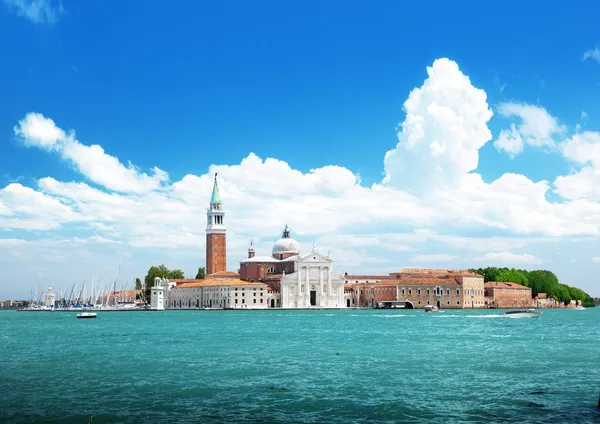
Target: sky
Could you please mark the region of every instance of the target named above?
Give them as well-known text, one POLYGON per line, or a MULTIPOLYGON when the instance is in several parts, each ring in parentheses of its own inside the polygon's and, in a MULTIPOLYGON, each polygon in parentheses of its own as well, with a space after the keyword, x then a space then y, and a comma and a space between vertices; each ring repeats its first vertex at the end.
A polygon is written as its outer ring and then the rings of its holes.
POLYGON ((312 248, 331 253, 337 273, 386 274, 405 267, 460 269, 493 266, 551 270, 564 282, 600 297, 600 32, 597 21, 600 5, 594 0, 577 0, 567 8, 563 2, 461 2, 460 6, 441 1, 301 2, 178 2, 173 5, 155 1, 0 0, 0 188, 0 260, 3 266, 0 299, 29 298, 36 285, 62 288, 90 280, 131 282, 156 264, 181 269, 191 278, 205 261, 205 226, 214 173, 218 173, 221 195, 226 212, 228 269, 236 272, 252 238, 258 255, 267 255, 286 223, 304 251, 312 248))

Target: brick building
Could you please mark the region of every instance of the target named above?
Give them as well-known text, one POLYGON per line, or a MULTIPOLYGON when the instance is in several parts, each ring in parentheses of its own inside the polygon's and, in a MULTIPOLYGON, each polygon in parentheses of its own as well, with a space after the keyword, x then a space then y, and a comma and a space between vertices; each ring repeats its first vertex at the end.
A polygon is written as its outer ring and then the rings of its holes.
POLYGON ((531 307, 533 306, 532 292, 531 288, 518 284, 510 282, 488 282, 484 284, 486 306, 493 308, 508 308, 531 307))
POLYGON ((345 292, 353 291, 352 303, 358 306, 380 307, 395 302, 409 309, 416 308, 422 308, 428 305, 435 305, 441 308, 485 308, 483 276, 469 271, 461 270, 421 269, 403 269, 403 270, 384 275, 377 276, 345 275, 345 292))

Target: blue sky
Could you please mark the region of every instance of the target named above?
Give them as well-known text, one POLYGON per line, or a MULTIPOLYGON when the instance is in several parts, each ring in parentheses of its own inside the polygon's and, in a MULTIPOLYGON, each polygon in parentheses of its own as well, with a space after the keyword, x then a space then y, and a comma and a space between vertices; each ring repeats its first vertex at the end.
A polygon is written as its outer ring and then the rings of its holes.
POLYGON ((280 2, 186 3, 165 7, 164 2, 102 2, 2 0, 0 7, 0 53, 4 59, 0 75, 0 251, 5 249, 9 277, 19 284, 0 283, 0 298, 28 295, 34 284, 58 284, 114 274, 119 263, 125 277, 142 276, 151 264, 164 263, 192 275, 204 260, 204 206, 210 195, 210 172, 220 170, 229 226, 229 269, 235 270, 251 236, 265 252, 287 221, 301 242, 331 250, 341 272, 388 272, 406 266, 466 267, 491 265, 552 269, 564 281, 600 296, 600 288, 592 279, 600 269, 595 216, 600 216, 595 150, 600 112, 600 61, 597 1, 579 1, 567 9, 562 2, 503 2, 492 5, 469 1, 452 7, 443 2, 404 4, 397 2, 304 2, 293 5, 280 2), (37 124, 49 121, 65 131, 64 144, 44 145, 37 124), (425 116, 421 146, 405 153, 406 142, 421 130, 404 124, 408 114, 425 116), (425 87, 426 100, 407 108, 412 89, 425 87), (433 103, 453 111, 452 124, 431 112, 433 103), (169 174, 138 186, 152 176, 154 166, 169 174), (440 123, 468 134, 458 140, 450 130, 440 130, 440 123), (462 177, 463 173, 481 175, 482 182, 462 177), (386 151, 397 151, 385 165, 386 151), (475 152, 475 167, 465 166, 475 152), (540 196, 540 180, 549 182, 540 196), (442 150, 430 147, 437 139, 442 150), (496 143, 507 138, 521 142, 496 143), (119 186, 129 176, 132 184, 119 186))

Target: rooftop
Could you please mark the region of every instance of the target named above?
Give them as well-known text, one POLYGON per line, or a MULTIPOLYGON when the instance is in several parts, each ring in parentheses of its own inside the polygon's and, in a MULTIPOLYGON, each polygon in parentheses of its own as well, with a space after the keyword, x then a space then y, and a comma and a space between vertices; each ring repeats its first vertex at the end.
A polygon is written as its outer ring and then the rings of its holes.
POLYGON ((417 268, 404 268, 400 270, 389 274, 393 276, 398 275, 420 275, 424 274, 447 275, 474 276, 480 277, 482 276, 478 274, 467 270, 459 270, 439 269, 417 268))
POLYGON ((397 278, 393 275, 352 275, 348 274, 350 275, 344 275, 345 280, 370 280, 368 281, 374 280, 372 281, 379 280, 394 280, 397 278))
POLYGON ((456 278, 442 277, 443 278, 425 276, 421 277, 410 277, 406 277, 406 278, 382 281, 378 282, 360 283, 355 283, 347 282, 345 286, 360 286, 365 284, 369 284, 369 286, 377 287, 384 286, 400 286, 423 285, 439 286, 456 285, 461 285, 460 281, 456 278))
POLYGON ((508 282, 488 282, 484 283, 484 288, 506 289, 512 289, 531 290, 531 288, 516 283, 508 282))
POLYGON ((206 275, 207 280, 208 279, 213 278, 221 278, 226 277, 235 278, 239 278, 239 273, 230 271, 219 271, 214 273, 206 275))
POLYGON ((250 282, 244 281, 237 279, 205 279, 203 280, 188 280, 188 282, 182 283, 177 285, 174 289, 188 288, 205 287, 235 286, 266 287, 266 284, 258 282, 250 282))

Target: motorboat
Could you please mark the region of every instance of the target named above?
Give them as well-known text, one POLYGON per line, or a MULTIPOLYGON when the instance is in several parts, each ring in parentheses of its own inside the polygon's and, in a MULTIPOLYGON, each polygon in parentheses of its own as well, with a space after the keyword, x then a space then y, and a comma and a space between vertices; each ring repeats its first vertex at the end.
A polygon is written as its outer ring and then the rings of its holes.
POLYGON ((97 316, 97 314, 93 312, 83 312, 78 314, 77 313, 77 318, 85 319, 88 318, 96 318, 97 316))
POLYGON ((580 305, 578 306, 577 306, 573 309, 578 310, 585 310, 586 308, 580 305))
POLYGON ((426 305, 424 308, 425 312, 439 312, 439 308, 437 306, 433 305, 426 305))
POLYGON ((501 316, 513 318, 538 318, 540 317, 542 313, 537 311, 532 308, 527 309, 515 310, 504 312, 501 315, 501 316))

